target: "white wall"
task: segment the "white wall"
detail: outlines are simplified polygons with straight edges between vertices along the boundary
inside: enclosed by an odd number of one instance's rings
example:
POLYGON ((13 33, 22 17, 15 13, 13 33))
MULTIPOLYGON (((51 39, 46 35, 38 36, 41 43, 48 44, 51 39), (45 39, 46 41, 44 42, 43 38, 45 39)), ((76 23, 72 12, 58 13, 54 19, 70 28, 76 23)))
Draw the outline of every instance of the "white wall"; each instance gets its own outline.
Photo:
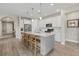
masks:
MULTIPOLYGON (((66 28, 66 40, 69 41, 75 42, 79 43, 79 28, 66 28)), ((74 12, 67 14, 66 18, 68 18, 65 20, 72 20, 79 19, 79 11, 75 11, 77 12, 74 12)))
POLYGON ((2 36, 2 25, 1 18, 4 16, 0 16, 0 36, 2 36))
POLYGON ((32 20, 26 19, 24 19, 24 24, 32 24, 31 21, 32 20))
POLYGON ((2 36, 2 24, 0 20, 0 36, 2 36))
POLYGON ((41 21, 37 19, 33 19, 32 24, 32 32, 39 32, 39 21, 41 21))
POLYGON ((61 30, 61 44, 65 45, 66 35, 66 25, 65 21, 66 23, 66 18, 65 11, 63 10, 61 10, 61 27, 62 25, 61 30))

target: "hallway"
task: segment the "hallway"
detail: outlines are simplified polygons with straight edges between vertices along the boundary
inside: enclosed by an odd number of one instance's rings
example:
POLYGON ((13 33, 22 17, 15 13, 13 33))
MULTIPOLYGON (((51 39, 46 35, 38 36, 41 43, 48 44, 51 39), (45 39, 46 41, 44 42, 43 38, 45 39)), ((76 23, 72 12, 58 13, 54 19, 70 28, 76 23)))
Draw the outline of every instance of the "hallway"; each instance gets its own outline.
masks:
MULTIPOLYGON (((20 42, 17 38, 17 40, 14 38, 11 38, 7 39, 1 39, 0 42, 0 56, 33 56, 33 55, 30 50, 27 50, 29 49, 25 47, 22 43, 23 42, 20 42)), ((52 55, 59 56, 74 56, 72 55, 77 56, 79 56, 79 45, 74 43, 75 44, 69 43, 71 42, 67 42, 65 43, 68 45, 64 46, 58 43, 55 43, 55 49, 52 51, 50 51, 52 52, 47 55, 50 56, 54 56, 52 55)), ((38 56, 40 55, 39 53, 38 56)))

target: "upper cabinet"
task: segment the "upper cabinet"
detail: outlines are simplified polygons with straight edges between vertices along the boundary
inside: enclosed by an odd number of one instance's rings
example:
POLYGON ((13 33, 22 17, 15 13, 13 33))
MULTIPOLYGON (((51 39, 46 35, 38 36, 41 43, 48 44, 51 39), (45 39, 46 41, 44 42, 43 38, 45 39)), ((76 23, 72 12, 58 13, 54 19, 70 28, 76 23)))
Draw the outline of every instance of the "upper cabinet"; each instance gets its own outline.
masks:
POLYGON ((40 24, 39 22, 40 28, 45 28, 47 26, 45 25, 51 23, 52 25, 52 27, 61 27, 62 26, 61 21, 61 16, 54 16, 56 17, 52 17, 45 19, 40 20, 40 24))

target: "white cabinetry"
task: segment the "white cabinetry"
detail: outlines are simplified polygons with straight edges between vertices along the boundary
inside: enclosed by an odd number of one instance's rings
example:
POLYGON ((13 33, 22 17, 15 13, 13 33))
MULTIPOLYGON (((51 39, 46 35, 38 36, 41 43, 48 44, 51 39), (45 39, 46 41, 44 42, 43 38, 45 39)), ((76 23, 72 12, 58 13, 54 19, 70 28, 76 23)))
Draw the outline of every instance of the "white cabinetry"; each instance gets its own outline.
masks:
POLYGON ((39 20, 35 19, 32 21, 32 32, 38 32, 39 30, 39 20))
POLYGON ((56 28, 54 29, 55 37, 55 41, 60 42, 61 42, 61 28, 56 28))

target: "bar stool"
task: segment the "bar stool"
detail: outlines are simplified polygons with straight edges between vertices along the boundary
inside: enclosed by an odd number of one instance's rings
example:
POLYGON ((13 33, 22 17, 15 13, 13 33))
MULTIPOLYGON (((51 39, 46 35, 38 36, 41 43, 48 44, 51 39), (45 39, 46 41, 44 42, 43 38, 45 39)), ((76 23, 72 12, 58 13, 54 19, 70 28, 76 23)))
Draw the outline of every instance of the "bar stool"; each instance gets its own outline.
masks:
POLYGON ((31 35, 30 37, 31 41, 30 40, 31 44, 31 51, 35 54, 33 55, 37 55, 37 52, 40 51, 40 41, 35 35, 31 35))
POLYGON ((32 41, 32 34, 29 34, 28 39, 28 45, 29 49, 31 49, 32 43, 31 39, 32 41))
POLYGON ((22 42, 24 43, 25 38, 25 34, 23 32, 21 33, 22 37, 22 42))
POLYGON ((25 40, 25 44, 28 48, 28 35, 29 34, 25 33, 25 38, 24 42, 25 40))
POLYGON ((27 40, 28 48, 32 47, 31 46, 31 43, 30 34, 26 34, 29 36, 27 36, 27 40))

